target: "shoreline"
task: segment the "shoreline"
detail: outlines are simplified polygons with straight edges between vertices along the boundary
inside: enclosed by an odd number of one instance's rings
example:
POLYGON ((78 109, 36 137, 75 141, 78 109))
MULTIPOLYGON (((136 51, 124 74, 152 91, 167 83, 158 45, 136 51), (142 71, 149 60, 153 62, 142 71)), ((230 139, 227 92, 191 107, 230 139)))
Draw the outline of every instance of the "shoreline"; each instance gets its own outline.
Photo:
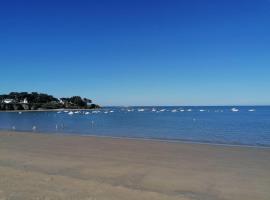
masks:
POLYGON ((270 198, 269 186, 270 182, 270 159, 270 148, 257 148, 189 143, 156 141, 121 138, 97 137, 93 136, 89 137, 75 135, 45 134, 34 132, 14 132, 0 131, 0 199, 60 199, 105 200, 109 199, 116 200, 126 200, 127 196, 132 200, 161 200, 165 199, 172 200, 196 200, 200 199, 219 200, 251 200, 255 199, 266 200, 270 198))
POLYGON ((51 135, 66 136, 85 137, 107 138, 110 139, 128 140, 149 141, 157 142, 174 143, 192 144, 205 145, 217 146, 232 147, 254 148, 265 149, 270 149, 270 146, 264 145, 257 145, 239 144, 219 143, 213 143, 205 141, 198 141, 175 139, 165 139, 137 137, 114 136, 101 135, 89 134, 72 133, 58 132, 48 132, 30 131, 10 130, 0 129, 0 135, 2 133, 1 132, 18 133, 27 133, 40 134, 51 135))
POLYGON ((257 145, 237 144, 219 143, 215 143, 200 141, 202 142, 196 141, 187 140, 175 139, 163 139, 151 138, 135 137, 115 136, 98 135, 92 134, 86 134, 57 132, 46 132, 32 131, 8 130, 0 129, 0 135, 2 133, 1 132, 16 133, 27 133, 38 134, 53 135, 64 136, 85 137, 104 138, 120 140, 126 140, 145 141, 155 142, 174 143, 192 144, 216 146, 232 147, 249 148, 270 149, 270 146, 264 145, 257 145))
POLYGON ((83 110, 88 111, 94 110, 101 109, 103 108, 94 108, 92 109, 56 109, 40 110, 0 110, 0 112, 54 112, 58 111, 56 112, 61 111, 85 111, 83 110))

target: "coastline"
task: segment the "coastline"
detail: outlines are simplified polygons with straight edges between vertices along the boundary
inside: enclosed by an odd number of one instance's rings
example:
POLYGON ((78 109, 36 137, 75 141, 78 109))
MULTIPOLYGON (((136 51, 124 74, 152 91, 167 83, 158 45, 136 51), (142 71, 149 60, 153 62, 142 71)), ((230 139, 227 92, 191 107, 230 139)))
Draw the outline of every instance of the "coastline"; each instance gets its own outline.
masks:
POLYGON ((39 110, 0 110, 0 112, 50 112, 65 111, 90 111, 99 109, 103 109, 101 108, 93 108, 91 109, 55 109, 39 110))
POLYGON ((54 132, 42 132, 38 131, 10 130, 0 129, 0 134, 1 132, 16 133, 21 133, 42 134, 47 134, 52 135, 50 134, 66 137, 64 136, 83 137, 89 137, 110 139, 125 140, 145 141, 156 142, 172 143, 189 144, 206 145, 215 146, 234 147, 253 148, 270 149, 270 146, 266 145, 255 145, 241 144, 234 143, 236 144, 225 143, 221 143, 215 142, 217 143, 205 141, 198 141, 179 139, 168 139, 156 138, 136 137, 116 136, 103 135, 93 134, 82 134, 74 133, 54 132))
POLYGON ((8 199, 15 195, 15 199, 115 199, 126 199, 127 195, 131 199, 173 199, 194 200, 199 199, 242 200, 257 199, 268 200, 270 196, 269 188, 270 184, 270 159, 270 148, 260 148, 205 144, 178 142, 170 142, 124 138, 97 137, 93 136, 89 137, 57 134, 42 134, 36 133, 0 131, 0 188, 0 199, 8 199))

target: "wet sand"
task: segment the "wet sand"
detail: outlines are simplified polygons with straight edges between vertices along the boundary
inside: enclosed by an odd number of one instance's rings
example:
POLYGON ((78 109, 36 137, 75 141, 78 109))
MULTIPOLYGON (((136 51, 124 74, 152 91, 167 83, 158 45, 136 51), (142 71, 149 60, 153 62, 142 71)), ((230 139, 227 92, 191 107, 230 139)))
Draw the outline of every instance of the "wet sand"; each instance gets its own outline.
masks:
POLYGON ((154 141, 75 136, 32 133, 2 132, 0 134, 0 200, 32 199, 47 200, 51 199, 64 200, 74 199, 83 200, 185 200, 270 200, 270 148, 239 147, 202 144, 175 143, 154 141))

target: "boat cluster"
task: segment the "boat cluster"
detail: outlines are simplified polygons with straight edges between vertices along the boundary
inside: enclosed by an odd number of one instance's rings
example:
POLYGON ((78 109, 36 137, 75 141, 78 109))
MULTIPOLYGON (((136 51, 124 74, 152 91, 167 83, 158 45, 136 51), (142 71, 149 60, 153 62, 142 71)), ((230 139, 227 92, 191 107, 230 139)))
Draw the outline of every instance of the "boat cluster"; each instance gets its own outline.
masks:
MULTIPOLYGON (((194 109, 194 110, 190 108, 188 109, 178 108, 177 110, 176 108, 172 109, 167 109, 161 108, 163 109, 153 108, 136 108, 138 109, 133 108, 131 109, 121 109, 122 111, 133 112, 157 112, 155 113, 164 112, 170 112, 174 113, 179 112, 190 112, 194 111, 205 112, 210 112, 213 110, 198 109, 200 110, 194 109)), ((237 108, 231 108, 230 111, 233 112, 238 112, 241 110, 237 108)), ((215 110, 212 112, 224 112, 225 110, 220 109, 219 110, 215 110)), ((253 109, 248 109, 249 112, 254 112, 257 110, 253 109)))
MULTIPOLYGON (((216 110, 197 109, 193 109, 189 108, 188 109, 180 108, 170 108, 172 109, 166 108, 168 109, 162 108, 158 108, 154 107, 152 108, 130 108, 114 109, 109 109, 89 110, 81 110, 73 111, 69 110, 59 111, 57 112, 58 114, 63 113, 67 113, 68 115, 81 114, 85 115, 102 113, 104 114, 108 114, 116 112, 151 112, 155 113, 170 112, 174 113, 181 112, 190 112, 194 111, 201 112, 222 112, 226 111, 222 109, 216 110)), ((232 108, 228 111, 234 112, 238 112, 241 110, 238 108, 232 108)), ((249 109, 246 111, 250 112, 254 112, 257 110, 253 109, 249 109)))
POLYGON ((103 113, 105 114, 112 113, 115 111, 113 110, 91 110, 93 111, 86 110, 82 110, 78 111, 80 110, 74 111, 69 110, 65 110, 63 111, 58 111, 57 114, 65 113, 69 115, 79 114, 86 115, 93 114, 103 113))

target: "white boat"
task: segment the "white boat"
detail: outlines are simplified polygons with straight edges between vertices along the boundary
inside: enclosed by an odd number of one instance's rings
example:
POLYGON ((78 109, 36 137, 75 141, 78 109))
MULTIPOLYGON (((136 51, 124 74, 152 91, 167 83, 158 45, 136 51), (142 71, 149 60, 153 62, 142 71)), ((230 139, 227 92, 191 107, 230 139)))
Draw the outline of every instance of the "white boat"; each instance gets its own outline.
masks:
POLYGON ((231 111, 234 112, 238 112, 240 110, 236 108, 232 108, 231 111))
POLYGON ((177 112, 177 110, 175 109, 170 112, 177 112))
POLYGON ((191 109, 186 110, 189 112, 190 112, 193 110, 191 109))
POLYGON ((180 112, 184 112, 186 110, 181 109, 180 112))
POLYGON ((250 109, 247 111, 252 112, 256 111, 254 110, 256 109, 250 109))
POLYGON ((73 112, 76 114, 77 114, 80 112, 78 111, 73 112))
POLYGON ((154 108, 153 107, 152 112, 156 112, 156 109, 154 108))
POLYGON ((67 113, 70 115, 72 115, 75 114, 71 111, 67 113))
POLYGON ((90 112, 85 112, 85 115, 88 115, 89 113, 90 112))
POLYGON ((138 109, 138 112, 144 112, 144 109, 138 109))
POLYGON ((203 112, 206 110, 201 109, 198 111, 203 112))
POLYGON ((162 112, 166 111, 166 109, 161 109, 160 112, 162 112))
POLYGON ((110 113, 113 113, 115 111, 111 110, 110 113))

